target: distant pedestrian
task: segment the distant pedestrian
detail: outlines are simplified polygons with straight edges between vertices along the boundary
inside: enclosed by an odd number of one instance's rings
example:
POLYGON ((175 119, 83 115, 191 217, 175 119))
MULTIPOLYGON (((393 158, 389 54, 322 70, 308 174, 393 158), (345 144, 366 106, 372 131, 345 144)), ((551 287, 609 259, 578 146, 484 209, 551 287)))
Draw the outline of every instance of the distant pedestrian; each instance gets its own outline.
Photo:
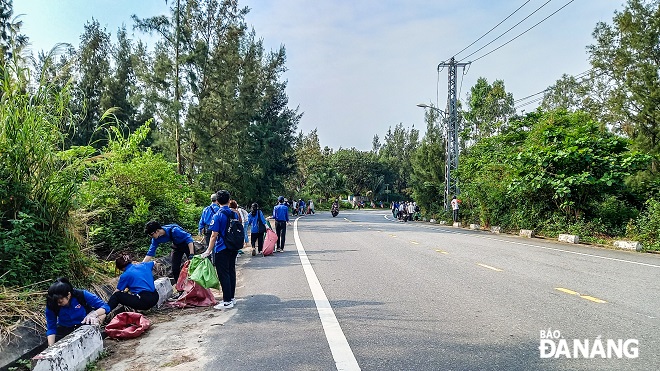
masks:
POLYGON ((262 224, 264 228, 267 228, 265 218, 257 203, 253 203, 251 207, 251 211, 248 216, 248 224, 251 228, 251 236, 252 256, 255 256, 257 252, 257 249, 255 249, 255 242, 257 242, 258 249, 258 253, 262 253, 264 244, 264 233, 259 231, 262 224))
POLYGON ((314 205, 313 201, 310 199, 308 203, 308 213, 313 215, 314 213, 315 215, 314 205))
POLYGON ((278 237, 276 248, 276 252, 283 252, 284 250, 286 234, 286 228, 289 221, 288 208, 284 203, 284 199, 281 195, 278 198, 278 204, 274 207, 272 216, 275 220, 276 228, 276 233, 278 237))
POLYGON ((454 222, 458 222, 459 218, 459 204, 461 201, 457 199, 458 198, 454 195, 451 201, 451 205, 453 214, 453 220, 454 222))

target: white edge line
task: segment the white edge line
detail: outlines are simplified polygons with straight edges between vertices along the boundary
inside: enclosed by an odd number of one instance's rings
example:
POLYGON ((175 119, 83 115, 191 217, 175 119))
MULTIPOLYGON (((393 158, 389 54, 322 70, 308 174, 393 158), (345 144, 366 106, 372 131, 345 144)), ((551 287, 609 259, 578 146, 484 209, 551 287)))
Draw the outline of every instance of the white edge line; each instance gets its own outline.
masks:
POLYGON ((299 216, 294 223, 294 238, 300 259, 302 265, 317 308, 318 313, 332 354, 338 370, 360 370, 360 367, 333 311, 325 293, 309 261, 299 236, 298 229, 298 224, 299 216))

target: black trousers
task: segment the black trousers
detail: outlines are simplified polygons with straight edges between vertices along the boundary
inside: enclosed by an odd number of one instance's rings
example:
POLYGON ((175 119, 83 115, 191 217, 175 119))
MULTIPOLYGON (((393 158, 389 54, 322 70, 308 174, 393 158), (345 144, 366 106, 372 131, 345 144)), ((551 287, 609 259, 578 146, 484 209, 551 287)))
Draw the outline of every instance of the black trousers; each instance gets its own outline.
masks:
POLYGON ((183 256, 187 256, 189 252, 188 246, 183 244, 177 244, 179 245, 172 244, 172 249, 173 249, 171 257, 172 257, 172 274, 175 282, 177 282, 181 271, 183 256))
POLYGON ((117 292, 113 293, 108 302, 111 310, 113 310, 120 304, 138 310, 146 310, 155 306, 158 302, 159 296, 156 291, 151 292, 147 291, 143 291, 138 294, 134 294, 125 292, 117 292))
POLYGON ((286 221, 277 221, 275 222, 276 226, 276 233, 278 237, 277 244, 276 242, 276 247, 283 250, 285 245, 286 231, 286 221))
POLYGON ((257 242, 258 246, 258 252, 261 253, 263 249, 264 241, 264 233, 260 233, 256 232, 258 233, 252 233, 251 236, 251 244, 252 248, 255 248, 255 242, 257 242))
POLYGON ((238 251, 231 251, 226 248, 225 249, 215 253, 215 266, 222 290, 224 302, 228 302, 235 297, 236 281, 236 275, 235 264, 238 251))
POLYGON ((454 209, 453 212, 453 220, 454 222, 458 222, 459 214, 458 215, 459 211, 458 209, 454 209))

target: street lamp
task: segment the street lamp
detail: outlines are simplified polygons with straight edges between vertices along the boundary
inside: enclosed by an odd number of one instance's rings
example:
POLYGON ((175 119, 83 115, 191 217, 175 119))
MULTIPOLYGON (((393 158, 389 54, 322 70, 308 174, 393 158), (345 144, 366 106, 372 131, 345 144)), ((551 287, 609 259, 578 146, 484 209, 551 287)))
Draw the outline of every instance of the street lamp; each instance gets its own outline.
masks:
MULTIPOLYGON (((444 121, 443 125, 445 144, 445 179, 444 202, 444 209, 449 210, 452 195, 451 193, 454 187, 456 192, 459 188, 455 185, 455 181, 451 177, 451 169, 456 167, 454 163, 455 161, 457 164, 457 154, 452 152, 453 147, 451 139, 458 139, 453 137, 454 133, 449 133, 449 128, 444 121)), ((425 104, 417 104, 418 107, 432 110, 440 114, 445 122, 449 116, 447 112, 436 107, 425 104)))

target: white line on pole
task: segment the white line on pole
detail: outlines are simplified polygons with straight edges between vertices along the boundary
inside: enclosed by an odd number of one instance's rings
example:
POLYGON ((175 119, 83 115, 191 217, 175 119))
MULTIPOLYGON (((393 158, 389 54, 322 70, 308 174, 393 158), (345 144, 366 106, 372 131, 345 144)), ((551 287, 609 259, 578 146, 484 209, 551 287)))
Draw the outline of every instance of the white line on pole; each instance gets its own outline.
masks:
POLYGON ((297 218, 294 223, 294 238, 302 265, 315 302, 324 331, 332 354, 338 370, 361 370, 328 300, 326 295, 309 261, 299 236, 298 229, 298 220, 301 218, 297 218))

